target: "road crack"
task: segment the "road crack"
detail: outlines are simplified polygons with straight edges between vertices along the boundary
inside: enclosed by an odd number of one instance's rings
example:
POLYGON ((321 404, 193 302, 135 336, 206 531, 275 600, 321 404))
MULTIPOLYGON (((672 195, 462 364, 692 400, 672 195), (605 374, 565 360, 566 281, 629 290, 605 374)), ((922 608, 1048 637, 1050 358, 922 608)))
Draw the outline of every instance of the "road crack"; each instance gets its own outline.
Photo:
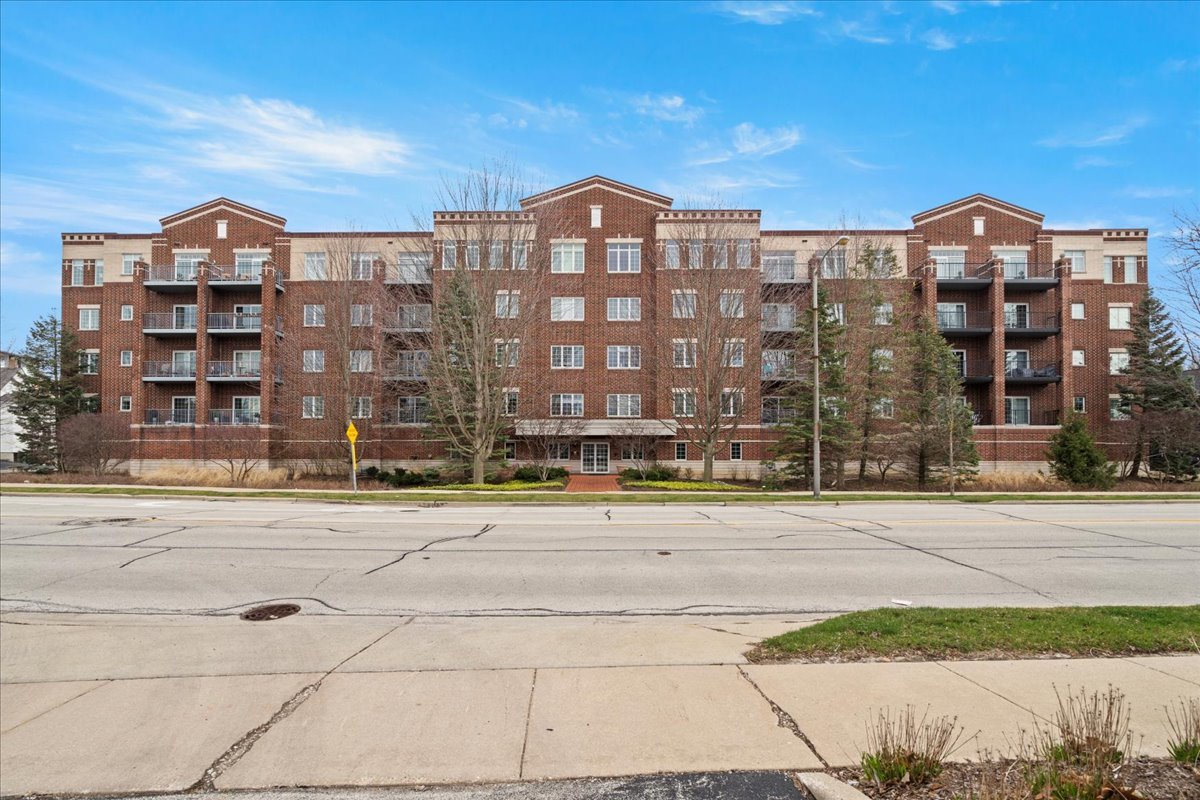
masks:
POLYGON ((380 566, 367 571, 363 575, 370 575, 392 565, 402 562, 410 555, 423 552, 435 545, 453 541, 475 539, 496 527, 495 523, 488 523, 481 530, 474 534, 448 537, 432 541, 414 550, 406 551, 397 558, 380 566))
POLYGON ((798 724, 792 716, 769 697, 741 667, 737 666, 738 672, 768 704, 776 716, 778 726, 788 730, 803 742, 826 769, 830 767, 829 762, 823 757, 809 738, 800 728, 798 724))

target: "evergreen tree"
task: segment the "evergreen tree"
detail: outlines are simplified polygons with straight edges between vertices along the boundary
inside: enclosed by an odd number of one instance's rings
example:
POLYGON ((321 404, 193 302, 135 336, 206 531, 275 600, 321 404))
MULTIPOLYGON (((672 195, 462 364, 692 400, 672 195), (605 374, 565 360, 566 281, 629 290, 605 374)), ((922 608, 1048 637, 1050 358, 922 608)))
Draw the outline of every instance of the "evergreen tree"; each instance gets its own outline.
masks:
POLYGON ((24 459, 31 464, 52 466, 62 471, 64 467, 58 441, 58 432, 64 421, 80 412, 83 400, 79 376, 80 354, 75 333, 52 314, 35 321, 27 337, 24 350, 21 355, 22 367, 13 392, 13 412, 23 430, 18 436, 24 448, 24 459))
POLYGON ((1073 485, 1097 489, 1109 489, 1115 484, 1116 465, 1109 462, 1103 450, 1098 446, 1088 430, 1083 416, 1071 412, 1051 438, 1048 458, 1052 474, 1057 478, 1073 485))
POLYGON ((944 471, 950 471, 952 480, 971 472, 978 463, 978 456, 972 436, 973 424, 971 409, 961 401, 962 381, 954 353, 931 319, 922 316, 909 333, 909 363, 911 382, 911 395, 899 411, 904 430, 903 452, 905 465, 909 473, 916 477, 919 489, 925 489, 932 477, 944 471))
MULTIPOLYGON (((822 481, 832 478, 834 485, 840 487, 844 474, 844 465, 857 441, 857 433, 848 413, 848 390, 845 371, 846 354, 842 347, 844 327, 835 316, 825 291, 821 288, 818 292, 818 332, 820 354, 822 481)), ((810 308, 798 323, 796 341, 797 364, 807 363, 807 380, 798 381, 787 400, 793 416, 781 429, 782 437, 776 448, 776 456, 782 461, 785 474, 810 481, 812 476, 813 403, 811 375, 812 331, 812 309, 810 308)))
POLYGON ((1186 355, 1165 306, 1148 290, 1131 321, 1132 339, 1128 347, 1129 365, 1125 372, 1128 380, 1118 386, 1123 405, 1130 410, 1134 420, 1133 449, 1128 477, 1137 477, 1143 463, 1147 446, 1155 453, 1165 449, 1153 440, 1153 429, 1160 426, 1161 418, 1197 409, 1199 404, 1194 384, 1184 374, 1186 355))

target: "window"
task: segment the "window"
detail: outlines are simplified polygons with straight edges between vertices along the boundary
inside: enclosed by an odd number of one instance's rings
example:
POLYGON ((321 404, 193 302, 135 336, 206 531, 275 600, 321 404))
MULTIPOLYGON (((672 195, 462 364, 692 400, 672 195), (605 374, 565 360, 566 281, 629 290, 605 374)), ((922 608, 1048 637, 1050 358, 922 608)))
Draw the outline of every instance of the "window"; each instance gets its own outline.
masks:
POLYGON ((1128 306, 1110 306, 1108 310, 1109 312, 1109 330, 1129 330, 1131 326, 1131 320, 1132 308, 1128 306))
POLYGON ((873 324, 877 326, 883 326, 892 325, 894 316, 893 304, 889 302, 874 305, 873 324))
POLYGON ((1086 366, 1085 361, 1085 351, 1081 349, 1074 349, 1072 352, 1072 367, 1082 367, 1086 366))
POLYGON ((234 351, 233 372, 233 376, 242 376, 261 377, 261 351, 256 350, 254 351, 234 351))
POLYGON ((979 236, 984 235, 985 231, 985 218, 981 217, 975 217, 973 220, 973 231, 974 235, 979 236))
POLYGON ((508 461, 512 461, 516 459, 516 442, 511 440, 506 440, 504 443, 504 454, 503 458, 508 461))
POLYGON ((311 349, 313 350, 303 350, 302 363, 302 371, 308 373, 322 373, 325 369, 325 354, 324 350, 311 349))
POLYGON ((592 228, 598 228, 602 226, 601 222, 602 218, 602 206, 590 206, 590 223, 592 228))
POLYGON ((1130 358, 1128 352, 1124 350, 1109 350, 1109 369, 1110 375, 1119 375, 1123 374, 1128 370, 1130 363, 1130 358))
MULTIPOLYGON (((1124 283, 1131 284, 1137 282, 1137 256, 1126 256, 1124 259, 1124 283)), ((101 262, 97 262, 98 268, 103 266, 101 262)))
POLYGON ((372 417, 372 398, 368 396, 352 397, 352 402, 351 415, 352 419, 368 419, 372 417))
POLYGON ((302 399, 302 418, 307 419, 320 419, 324 418, 325 406, 325 400, 323 396, 304 396, 302 399))
POLYGON ((721 416, 738 416, 742 413, 744 394, 742 390, 735 390, 727 389, 722 391, 721 396, 721 416))
POLYGON ((1063 258, 1070 266, 1070 272, 1078 274, 1086 272, 1086 265, 1085 252, 1081 250, 1073 250, 1063 252, 1063 258))
POLYGON ((133 321, 133 305, 123 304, 120 307, 120 321, 133 321))
POLYGON ((609 345, 607 349, 607 365, 609 369, 641 369, 641 347, 629 345, 609 345))
POLYGON ((228 230, 228 221, 216 221, 216 239, 226 239, 228 230))
POLYGON ((761 399, 761 422, 766 425, 776 424, 794 419, 796 415, 795 407, 785 397, 773 396, 766 396, 761 399))
POLYGON ((1004 400, 1005 425, 1030 425, 1030 402, 1028 397, 1006 397, 1004 400))
POLYGON ((668 240, 665 245, 665 253, 664 264, 666 269, 678 269, 680 266, 680 250, 678 241, 674 240, 668 240))
POLYGON ((350 263, 350 280, 371 280, 373 276, 374 266, 379 257, 379 253, 369 252, 363 252, 359 253, 352 253, 350 263))
POLYGON ((725 290, 721 292, 719 300, 720 309, 722 317, 729 318, 740 318, 744 317, 744 292, 741 290, 725 290))
POLYGON ((102 286, 104 283, 104 263, 102 259, 96 259, 94 266, 93 283, 97 286, 102 286))
POLYGON ((235 253, 235 278, 239 280, 252 280, 261 281, 263 266, 264 262, 269 258, 269 252, 255 252, 251 253, 235 253))
POLYGON ((762 329, 769 331, 783 331, 792 330, 795 326, 795 305, 789 304, 763 303, 761 307, 762 329))
POLYGON ((700 269, 704 266, 703 261, 704 243, 700 240, 689 240, 688 269, 700 269))
POLYGON ((1129 403, 1123 400, 1120 395, 1109 395, 1110 420, 1127 420, 1131 419, 1131 411, 1129 403))
POLYGON ((1029 352, 1024 350, 1005 350, 1005 372, 1006 376, 1013 377, 1023 376, 1029 374, 1029 352))
POLYGON ((1029 307, 1028 304, 1018 303, 1004 303, 1004 323, 1006 328, 1024 329, 1030 327, 1029 307))
POLYGON ((717 240, 712 243, 713 255, 713 267, 717 269, 728 269, 728 242, 725 240, 717 240))
POLYGON ((326 252, 306 252, 304 255, 304 276, 306 280, 327 280, 328 276, 327 269, 326 252))
POLYGON ((752 265, 752 245, 750 240, 746 239, 738 239, 736 245, 735 263, 737 268, 750 268, 752 265))
POLYGON ((877 369, 881 372, 888 372, 892 371, 893 365, 894 353, 892 349, 886 348, 875 348, 872 353, 872 359, 877 369))
POLYGON ((873 411, 876 416, 882 419, 893 419, 895 409, 894 400, 891 398, 881 398, 873 403, 873 411))
POLYGON ((80 403, 80 411, 84 413, 98 413, 101 409, 100 399, 98 394, 92 393, 82 395, 80 403))
POLYGON ((607 299, 607 317, 609 321, 639 321, 641 317, 641 297, 613 297, 607 299))
POLYGON ((506 319, 518 318, 519 310, 520 290, 500 290, 496 292, 495 305, 495 314, 497 318, 506 319))
POLYGON ((512 243, 512 268, 515 270, 523 270, 527 269, 528 248, 528 243, 523 240, 514 240, 512 243))
POLYGON ((932 250, 929 257, 936 263, 936 279, 952 280, 964 278, 966 273, 965 256, 965 250, 932 250))
POLYGON ((695 366, 696 360, 696 344, 695 340, 685 340, 681 339, 673 341, 673 366, 680 368, 690 368, 695 366))
POLYGON ((352 350, 350 354, 350 371, 353 373, 368 373, 373 371, 373 352, 370 350, 352 350))
POLYGON ((892 276, 894 265, 892 261, 893 254, 891 248, 890 247, 883 249, 874 251, 873 261, 870 267, 871 277, 878 278, 888 278, 892 276))
POLYGON ((1113 283, 1113 273, 1114 257, 1110 256, 1105 256, 1104 259, 1105 270, 1104 275, 1104 283, 1113 283))
POLYGON ((119 358, 119 363, 121 367, 131 367, 133 362, 133 350, 121 350, 119 358))
POLYGON ((584 321, 584 297, 551 297, 551 321, 584 321))
POLYGON ((480 266, 480 242, 476 240, 467 241, 466 248, 466 259, 468 269, 475 271, 479 270, 480 266))
POLYGON ((743 460, 743 443, 739 442, 730 442, 730 460, 735 461, 739 461, 743 460))
POLYGON ((584 243, 551 243, 551 273, 584 273, 584 243))
POLYGON ((442 244, 442 270, 453 270, 457 265, 457 246, 455 242, 447 241, 442 244))
POLYGON ((513 340, 508 342, 498 341, 495 344, 495 363, 497 367, 502 367, 506 365, 510 368, 514 368, 519 364, 520 344, 518 340, 513 340))
POLYGON ((673 392, 673 415, 677 417, 690 417, 694 415, 696 410, 695 396, 694 391, 686 389, 675 389, 673 392))
POLYGON ((607 272, 612 273, 641 273, 641 243, 609 243, 607 247, 607 272))
POLYGON ((1086 413, 1086 397, 1081 395, 1076 395, 1073 399, 1073 411, 1080 414, 1086 413))
POLYGON ((825 278, 838 279, 847 277, 846 255, 846 251, 840 248, 836 248, 823 256, 821 264, 821 277, 825 278))
POLYGON ((397 411, 395 420, 396 424, 428 424, 429 406, 429 398, 418 396, 403 396, 397 398, 397 411))
POLYGON ((373 311, 373 306, 369 304, 352 304, 351 309, 351 326, 365 327, 372 325, 373 311))
POLYGON ((571 459, 570 446, 569 442, 553 442, 547 445, 547 455, 549 459, 556 460, 567 460, 571 459))
POLYGON ((1076 320, 1085 320, 1085 304, 1081 302, 1076 303, 1074 301, 1071 305, 1071 319, 1076 320))
POLYGON ((678 461, 687 461, 687 442, 676 442, 674 448, 674 458, 678 461))
POLYGON ((948 329, 957 329, 966 327, 966 305, 963 303, 937 303, 936 310, 938 327, 948 329))
POLYGON ((519 401, 519 390, 515 389, 506 389, 504 392, 504 401, 503 414, 506 416, 514 416, 518 413, 519 401))
POLYGON ((639 461, 645 459, 645 448, 640 444, 627 444, 621 446, 620 455, 620 459, 626 461, 639 461))
POLYGON ((744 362, 745 345, 744 340, 726 340, 723 344, 723 366, 732 367, 744 367, 744 362))
POLYGON ((126 395, 120 396, 119 403, 119 412, 130 412, 132 409, 132 396, 126 395))
POLYGON ((761 364, 761 378, 766 379, 777 379, 795 377, 795 354, 792 350, 769 349, 762 351, 761 364))
POLYGON ((608 394, 607 399, 607 416, 612 417, 641 417, 641 394, 608 394))
POLYGON ((488 268, 493 270, 504 269, 504 242, 500 241, 491 241, 489 251, 488 268))
POLYGON ((584 394, 551 394, 551 417, 582 417, 584 413, 584 394))
POLYGON ((79 310, 79 330, 84 331, 90 331, 99 330, 100 314, 100 309, 97 307, 81 307, 79 310))
POLYGON ((305 327, 325 327, 325 306, 322 304, 304 305, 304 319, 303 323, 305 327))
POLYGON ((551 369, 584 369, 584 345, 552 345, 551 350, 551 369))
POLYGON ((124 276, 132 276, 135 272, 136 263, 142 260, 142 255, 138 253, 126 253, 122 255, 122 269, 121 274, 124 276))
POLYGON ((696 290, 672 290, 672 311, 673 317, 679 319, 690 318, 694 318, 696 313, 696 290))
POLYGON ((73 259, 71 262, 71 286, 82 286, 84 283, 84 261, 81 259, 73 259))
POLYGON ((766 281, 771 282, 789 282, 797 279, 795 253, 791 251, 764 251, 762 255, 762 272, 766 281))
POLYGON ((179 252, 174 254, 174 281, 196 281, 200 264, 208 260, 208 251, 198 252, 179 252))
POLYGON ((79 354, 79 370, 81 374, 88 375, 97 375, 99 372, 99 366, 100 356, 98 351, 84 351, 79 354))
POLYGON ((1020 251, 994 250, 993 255, 1003 261, 1003 270, 1004 278, 1008 280, 1024 280, 1029 278, 1028 261, 1028 255, 1026 251, 1020 251))

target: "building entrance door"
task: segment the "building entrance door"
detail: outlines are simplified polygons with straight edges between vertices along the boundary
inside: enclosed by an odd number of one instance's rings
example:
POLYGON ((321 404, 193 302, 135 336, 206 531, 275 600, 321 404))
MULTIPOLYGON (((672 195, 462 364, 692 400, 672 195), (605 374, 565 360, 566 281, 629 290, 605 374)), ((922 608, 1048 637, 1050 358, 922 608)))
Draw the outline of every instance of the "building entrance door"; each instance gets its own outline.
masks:
POLYGON ((609 443, 590 443, 584 442, 581 447, 581 472, 585 474, 607 474, 609 470, 609 443))

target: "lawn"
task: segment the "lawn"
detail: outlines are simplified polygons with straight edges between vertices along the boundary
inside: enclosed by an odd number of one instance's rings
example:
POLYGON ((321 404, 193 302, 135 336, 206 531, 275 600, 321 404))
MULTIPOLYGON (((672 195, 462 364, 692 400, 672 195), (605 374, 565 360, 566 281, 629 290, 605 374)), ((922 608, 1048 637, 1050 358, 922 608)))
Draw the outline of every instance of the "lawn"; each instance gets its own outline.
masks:
POLYGON ((1079 657, 1098 657, 1181 652, 1200 653, 1200 605, 1176 607, 1136 606, 1044 608, 1032 609, 1003 608, 953 609, 925 608, 888 608, 851 613, 765 640, 747 655, 752 661, 849 661, 883 659, 910 660, 1015 658, 1058 654, 1079 657))

